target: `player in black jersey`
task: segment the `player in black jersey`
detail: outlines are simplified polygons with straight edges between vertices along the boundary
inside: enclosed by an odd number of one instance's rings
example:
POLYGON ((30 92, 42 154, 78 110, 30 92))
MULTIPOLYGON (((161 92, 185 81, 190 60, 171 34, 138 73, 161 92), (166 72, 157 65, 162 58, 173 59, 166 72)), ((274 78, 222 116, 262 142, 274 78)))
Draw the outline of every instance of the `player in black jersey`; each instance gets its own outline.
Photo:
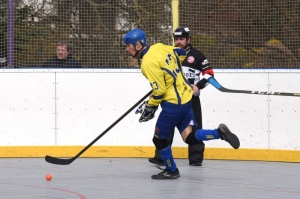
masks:
MULTIPOLYGON (((175 46, 185 49, 187 53, 186 59, 182 63, 184 73, 186 78, 192 86, 194 91, 194 95, 192 98, 192 106, 194 113, 198 126, 198 128, 202 128, 202 117, 200 99, 200 90, 206 87, 208 77, 214 76, 214 72, 207 59, 200 51, 196 49, 190 44, 191 40, 191 36, 190 31, 188 27, 178 27, 173 34, 174 38, 175 46), (204 78, 200 79, 200 75, 202 74, 204 78)), ((198 144, 194 145, 188 145, 188 149, 189 165, 196 166, 202 166, 205 145, 202 141, 198 144)), ((163 162, 161 158, 160 154, 156 149, 154 158, 149 158, 149 162, 156 164, 163 165, 163 162)), ((168 141, 172 144, 174 133, 168 137, 168 141)))

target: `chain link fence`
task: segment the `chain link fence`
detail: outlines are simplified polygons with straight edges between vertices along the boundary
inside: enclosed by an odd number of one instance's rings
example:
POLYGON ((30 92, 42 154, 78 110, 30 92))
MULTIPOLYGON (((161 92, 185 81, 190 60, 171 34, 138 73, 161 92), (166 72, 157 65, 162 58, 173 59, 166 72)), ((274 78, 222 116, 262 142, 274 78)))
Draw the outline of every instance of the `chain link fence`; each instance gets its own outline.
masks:
MULTIPOLYGON (((138 67, 138 63, 125 52, 125 47, 122 41, 124 34, 134 28, 142 28, 147 34, 150 45, 159 42, 172 45, 173 41, 172 34, 173 27, 172 14, 172 0, 39 0, 0 0, 0 48, 1 58, 5 56, 8 61, 8 67, 21 68, 42 68, 44 62, 56 55, 56 44, 62 41, 67 43, 73 58, 79 61, 84 68, 129 68, 138 67)), ((300 1, 292 0, 279 1, 255 0, 227 0, 223 1, 211 0, 179 0, 179 25, 189 27, 192 33, 192 45, 204 53, 214 68, 300 68, 300 1)))

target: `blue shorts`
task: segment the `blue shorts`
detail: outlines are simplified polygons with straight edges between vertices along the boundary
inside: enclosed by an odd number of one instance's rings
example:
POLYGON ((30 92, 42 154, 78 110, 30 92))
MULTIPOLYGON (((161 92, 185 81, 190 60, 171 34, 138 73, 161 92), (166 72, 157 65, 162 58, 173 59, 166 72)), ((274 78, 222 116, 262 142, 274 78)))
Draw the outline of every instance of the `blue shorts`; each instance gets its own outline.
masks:
POLYGON ((167 138, 174 130, 176 126, 180 133, 188 126, 191 125, 195 126, 197 125, 192 107, 192 103, 191 101, 187 103, 182 105, 173 104, 168 102, 162 102, 161 105, 162 111, 161 111, 156 123, 155 133, 159 138, 163 139, 167 139, 167 138))

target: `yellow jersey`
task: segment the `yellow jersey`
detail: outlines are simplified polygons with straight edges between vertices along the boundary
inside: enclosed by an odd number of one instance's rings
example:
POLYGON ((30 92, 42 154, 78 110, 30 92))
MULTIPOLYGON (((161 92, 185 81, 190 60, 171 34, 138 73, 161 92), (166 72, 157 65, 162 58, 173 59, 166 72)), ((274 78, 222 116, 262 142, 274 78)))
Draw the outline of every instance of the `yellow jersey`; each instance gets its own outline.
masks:
POLYGON ((184 104, 190 101, 193 95, 193 91, 190 85, 184 76, 181 63, 182 63, 186 56, 186 51, 183 49, 167 45, 160 43, 158 43, 143 50, 142 54, 142 58, 141 69, 142 73, 148 80, 151 86, 153 91, 152 96, 148 102, 148 104, 154 106, 158 106, 162 101, 166 101, 175 104, 184 104))

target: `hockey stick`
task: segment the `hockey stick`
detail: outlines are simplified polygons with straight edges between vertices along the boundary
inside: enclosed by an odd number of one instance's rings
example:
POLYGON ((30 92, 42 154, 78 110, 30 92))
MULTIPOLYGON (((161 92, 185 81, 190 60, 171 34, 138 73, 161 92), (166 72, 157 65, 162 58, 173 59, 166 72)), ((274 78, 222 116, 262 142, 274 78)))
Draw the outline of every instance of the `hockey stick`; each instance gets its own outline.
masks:
POLYGON ((220 91, 222 92, 233 93, 238 93, 251 94, 268 95, 286 96, 300 97, 300 93, 292 93, 276 92, 258 91, 242 90, 238 90, 228 89, 220 85, 215 78, 211 77, 208 80, 211 85, 212 85, 220 91))
POLYGON ((96 138, 88 145, 83 149, 75 156, 72 158, 66 159, 62 159, 46 155, 45 157, 45 161, 49 163, 60 165, 68 165, 70 164, 76 159, 89 148, 98 140, 103 136, 112 128, 118 123, 127 115, 136 107, 144 101, 152 92, 152 90, 151 90, 141 99, 135 104, 126 112, 118 119, 112 124, 102 133, 96 138))

